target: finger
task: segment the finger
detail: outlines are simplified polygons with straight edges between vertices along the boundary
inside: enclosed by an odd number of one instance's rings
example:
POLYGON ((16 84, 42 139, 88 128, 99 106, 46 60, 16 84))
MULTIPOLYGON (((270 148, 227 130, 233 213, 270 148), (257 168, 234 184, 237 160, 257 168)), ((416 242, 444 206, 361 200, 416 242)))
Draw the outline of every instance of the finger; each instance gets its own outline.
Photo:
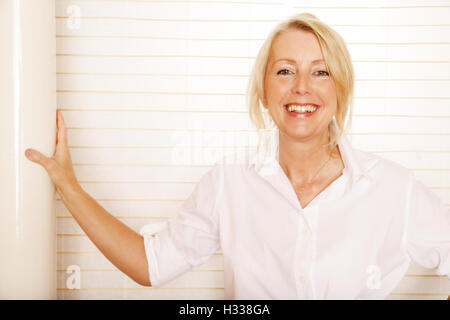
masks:
POLYGON ((57 114, 58 122, 57 120, 58 134, 58 142, 63 143, 61 144, 67 145, 67 139, 66 128, 63 116, 61 111, 59 110, 57 110, 57 114))
POLYGON ((46 169, 49 167, 51 159, 47 157, 38 151, 33 149, 27 149, 25 152, 25 156, 31 161, 37 163, 41 165, 46 169))

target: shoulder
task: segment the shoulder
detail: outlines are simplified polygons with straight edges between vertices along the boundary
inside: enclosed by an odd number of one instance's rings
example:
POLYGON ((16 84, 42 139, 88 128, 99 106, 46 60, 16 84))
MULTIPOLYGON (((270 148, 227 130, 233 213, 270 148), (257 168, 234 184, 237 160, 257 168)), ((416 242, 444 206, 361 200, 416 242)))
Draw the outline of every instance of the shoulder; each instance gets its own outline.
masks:
POLYGON ((250 148, 252 149, 246 148, 244 149, 234 150, 228 153, 217 160, 214 165, 214 170, 231 175, 234 173, 238 173, 240 174, 244 173, 255 160, 257 154, 254 148, 250 148))
POLYGON ((399 163, 377 154, 364 151, 357 149, 353 149, 354 155, 357 162, 361 167, 362 171, 372 177, 378 180, 383 180, 400 182, 406 182, 410 181, 412 174, 405 166, 399 163))
POLYGON ((221 155, 212 161, 211 166, 201 177, 200 182, 211 183, 222 183, 225 175, 229 176, 235 173, 243 173, 250 163, 255 153, 253 150, 243 149, 229 152, 225 155, 221 155))

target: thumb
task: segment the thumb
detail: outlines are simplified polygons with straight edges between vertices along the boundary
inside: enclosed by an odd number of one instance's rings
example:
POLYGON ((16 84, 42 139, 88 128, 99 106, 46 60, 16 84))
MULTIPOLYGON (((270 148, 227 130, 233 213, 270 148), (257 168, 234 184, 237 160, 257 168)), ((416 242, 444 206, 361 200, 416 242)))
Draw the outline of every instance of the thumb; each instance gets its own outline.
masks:
POLYGON ((51 159, 47 157, 38 151, 33 149, 27 149, 25 152, 25 156, 31 161, 39 164, 45 168, 46 170, 48 166, 51 160, 51 159))

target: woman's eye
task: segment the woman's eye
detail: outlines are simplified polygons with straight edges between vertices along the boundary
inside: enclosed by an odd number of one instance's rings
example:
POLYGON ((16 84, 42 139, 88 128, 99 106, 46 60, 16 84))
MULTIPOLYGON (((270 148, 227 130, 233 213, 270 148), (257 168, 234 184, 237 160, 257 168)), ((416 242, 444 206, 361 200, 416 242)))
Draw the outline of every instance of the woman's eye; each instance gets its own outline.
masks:
POLYGON ((289 75, 291 71, 286 69, 283 69, 279 71, 278 70, 277 75, 289 75))
POLYGON ((320 70, 322 71, 317 71, 317 73, 316 71, 317 75, 322 76, 329 76, 329 73, 326 71, 320 70))

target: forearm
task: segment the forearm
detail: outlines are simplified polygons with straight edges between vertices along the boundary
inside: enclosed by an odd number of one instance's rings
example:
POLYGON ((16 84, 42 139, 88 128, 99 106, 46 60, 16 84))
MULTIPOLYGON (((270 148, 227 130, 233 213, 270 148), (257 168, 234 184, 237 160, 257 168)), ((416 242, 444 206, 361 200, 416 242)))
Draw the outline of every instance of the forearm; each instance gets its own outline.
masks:
POLYGON ((150 286, 150 281, 148 273, 148 267, 143 238, 137 233, 109 213, 97 202, 91 197, 78 185, 78 184, 74 184, 62 190, 57 189, 66 207, 89 238, 96 246, 116 267, 138 283, 142 285, 150 286))

